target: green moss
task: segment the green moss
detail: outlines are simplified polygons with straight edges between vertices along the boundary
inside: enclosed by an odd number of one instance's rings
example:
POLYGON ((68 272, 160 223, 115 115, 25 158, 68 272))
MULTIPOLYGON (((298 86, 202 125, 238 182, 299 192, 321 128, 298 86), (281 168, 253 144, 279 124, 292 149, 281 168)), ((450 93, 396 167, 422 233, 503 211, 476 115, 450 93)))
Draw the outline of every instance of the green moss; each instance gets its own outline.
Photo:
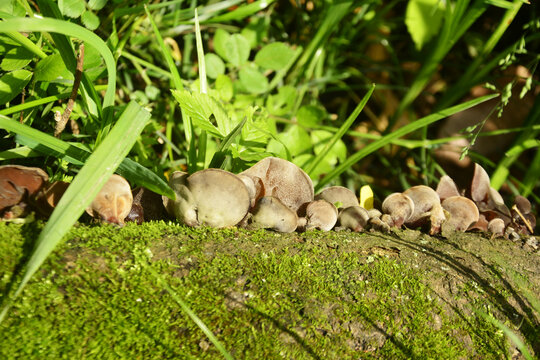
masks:
MULTIPOLYGON (((435 272, 429 262, 434 260, 414 250, 425 238, 416 242, 374 234, 331 233, 279 234, 263 231, 252 232, 236 229, 215 230, 206 228, 192 229, 170 223, 158 222, 136 226, 131 224, 124 227, 81 225, 73 229, 17 301, 1 327, 0 358, 84 358, 107 359, 130 358, 192 358, 215 359, 221 356, 198 327, 185 315, 171 297, 143 267, 134 253, 151 254, 150 263, 208 326, 236 358, 255 359, 290 358, 294 359, 383 358, 505 358, 508 346, 505 339, 491 324, 476 316, 466 302, 474 298, 497 304, 482 288, 465 279, 453 294, 434 285, 446 281, 447 272, 439 270, 447 263, 436 261, 435 272), (404 247, 404 240, 413 244, 404 247)), ((40 224, 19 225, 0 223, 0 272, 3 291, 41 228, 40 224)))

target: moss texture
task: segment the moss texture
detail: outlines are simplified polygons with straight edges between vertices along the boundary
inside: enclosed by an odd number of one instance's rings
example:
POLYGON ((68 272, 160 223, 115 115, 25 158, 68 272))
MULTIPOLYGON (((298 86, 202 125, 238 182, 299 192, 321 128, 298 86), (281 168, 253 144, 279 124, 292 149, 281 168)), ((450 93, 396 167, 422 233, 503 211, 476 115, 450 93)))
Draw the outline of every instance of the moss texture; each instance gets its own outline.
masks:
MULTIPOLYGON (((430 237, 417 231, 408 230, 386 235, 377 233, 355 234, 345 232, 290 234, 232 229, 187 228, 173 223, 151 222, 138 226, 130 224, 122 228, 105 225, 81 225, 74 228, 29 284, 0 327, 0 358, 54 359, 220 359, 218 351, 144 266, 147 261, 206 324, 236 359, 316 359, 423 358, 452 359, 520 357, 515 347, 498 328, 479 315, 479 310, 509 327, 537 354, 540 345, 539 318, 533 302, 540 292, 540 255, 526 246, 500 239, 491 240, 476 234, 464 234, 446 239, 430 237)), ((42 226, 39 222, 22 225, 0 223, 0 289, 5 295, 29 253, 42 226)))

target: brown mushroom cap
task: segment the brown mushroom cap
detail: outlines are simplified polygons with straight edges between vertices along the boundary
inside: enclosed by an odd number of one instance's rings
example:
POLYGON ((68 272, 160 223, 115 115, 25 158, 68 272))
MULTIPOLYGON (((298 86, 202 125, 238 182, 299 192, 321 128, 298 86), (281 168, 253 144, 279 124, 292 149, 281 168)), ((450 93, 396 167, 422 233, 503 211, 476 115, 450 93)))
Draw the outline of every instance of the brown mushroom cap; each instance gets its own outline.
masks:
POLYGON ((400 228, 406 220, 410 218, 414 211, 414 203, 412 199, 408 196, 402 193, 393 193, 386 197, 382 204, 382 209, 383 213, 390 215, 392 220, 390 225, 400 228))
POLYGON ((306 215, 305 217, 307 222, 305 226, 306 230, 316 229, 324 231, 330 231, 335 225, 337 221, 338 215, 338 211, 336 207, 331 203, 325 200, 316 200, 309 203, 306 208, 306 215))
POLYGON ((407 190, 403 193, 412 199, 414 203, 414 212, 405 223, 406 225, 414 227, 425 225, 428 221, 431 223, 430 235, 438 233, 442 224, 445 220, 444 212, 441 205, 439 196, 436 191, 425 185, 417 185, 419 186, 414 186, 407 190))
POLYGON ((478 209, 472 200, 461 196, 453 196, 446 198, 442 203, 442 207, 451 215, 444 225, 451 229, 462 232, 466 231, 470 226, 479 220, 479 213, 478 209))
POLYGON ((460 196, 459 190, 458 190, 457 186, 450 176, 446 175, 442 176, 437 187, 436 191, 440 198, 441 202, 448 198, 452 196, 460 196))
POLYGON ((5 165, 0 167, 0 212, 9 207, 17 204, 22 201, 26 195, 35 195, 48 180, 48 176, 43 170, 39 168, 14 165, 5 165))
POLYGON ((262 186, 262 196, 274 196, 282 201, 287 207, 296 212, 304 204, 313 200, 314 194, 313 183, 307 174, 295 164, 283 159, 272 157, 268 157, 258 162, 250 168, 242 172, 241 175, 245 175, 253 178, 257 186, 258 179, 260 179, 262 186))
POLYGON ((86 211, 91 217, 99 218, 107 222, 123 225, 124 220, 131 210, 133 199, 129 183, 121 176, 113 174, 109 180, 104 185, 86 211))
POLYGON ((471 184, 471 198, 476 204, 481 213, 490 212, 494 213, 487 216, 490 220, 494 216, 501 217, 507 225, 510 221, 511 215, 510 211, 506 206, 501 195, 495 189, 490 186, 490 179, 488 173, 479 164, 475 164, 474 175, 471 184))
POLYGON ((259 199, 254 207, 248 228, 255 229, 270 229, 285 233, 293 232, 297 227, 298 218, 295 212, 294 212, 277 198, 270 196, 266 196, 259 199))
POLYGON ((332 186, 322 190, 320 193, 315 196, 314 200, 325 200, 334 205, 341 204, 338 208, 346 208, 350 206, 359 206, 359 202, 354 192, 347 188, 342 186, 332 186))
POLYGON ((199 225, 209 226, 219 228, 237 225, 246 215, 250 206, 250 198, 248 190, 242 180, 232 173, 218 169, 207 169, 196 172, 188 177, 186 181, 186 186, 189 191, 185 200, 189 203, 193 201, 196 211, 196 218, 199 225))
POLYGON ((357 205, 353 205, 345 208, 340 211, 338 217, 338 224, 342 227, 347 228, 353 231, 358 232, 365 230, 368 225, 370 218, 368 211, 362 207, 357 205))

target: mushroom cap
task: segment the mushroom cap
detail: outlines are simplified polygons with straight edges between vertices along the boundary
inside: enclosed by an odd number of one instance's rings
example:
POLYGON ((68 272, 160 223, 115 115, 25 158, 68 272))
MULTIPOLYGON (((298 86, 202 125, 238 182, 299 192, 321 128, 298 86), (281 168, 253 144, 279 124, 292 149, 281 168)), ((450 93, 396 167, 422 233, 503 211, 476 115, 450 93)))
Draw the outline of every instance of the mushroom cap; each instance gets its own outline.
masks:
POLYGON ((362 207, 357 205, 353 205, 345 208, 340 211, 338 217, 338 222, 341 227, 347 228, 353 230, 351 231, 359 232, 363 231, 367 226, 370 219, 370 216, 368 211, 362 207))
POLYGON ((414 210, 414 203, 412 199, 408 196, 402 193, 393 193, 386 197, 382 204, 382 211, 386 214, 390 215, 392 219, 393 226, 400 228, 406 220, 413 214, 414 210))
POLYGON ((457 186, 451 177, 447 175, 445 175, 441 177, 438 185, 436 191, 440 198, 440 201, 444 201, 445 199, 450 197, 453 196, 460 196, 459 190, 458 190, 457 186))
POLYGON ((309 203, 306 208, 306 218, 307 222, 306 226, 306 230, 317 229, 324 231, 330 231, 335 225, 337 221, 338 217, 338 211, 336 207, 331 203, 325 200, 316 200, 309 203))
POLYGON ((187 205, 194 205, 196 212, 196 218, 198 225, 204 225, 219 228, 237 225, 246 215, 250 206, 250 198, 248 190, 243 181, 235 175, 229 172, 218 169, 206 169, 194 173, 187 178, 186 183, 186 187, 189 193, 185 193, 185 188, 179 195, 186 201, 187 205))
POLYGON ((243 174, 239 174, 236 176, 242 180, 248 191, 250 198, 250 208, 254 206, 257 200, 262 196, 263 188, 261 180, 257 177, 256 179, 243 174))
POLYGON ((473 201, 467 198, 460 196, 452 196, 447 198, 442 202, 442 206, 450 215, 445 224, 453 230, 463 232, 469 229, 470 226, 476 223, 479 219, 479 212, 477 207, 473 201))
POLYGON ((505 225, 504 220, 499 218, 495 218, 488 222, 487 226, 487 230, 495 236, 500 237, 498 236, 503 236, 505 232, 505 225))
POLYGON ((250 220, 250 228, 258 229, 262 228, 269 229, 285 233, 293 232, 297 227, 298 219, 297 215, 278 198, 271 196, 265 196, 258 200, 252 212, 252 216, 250 220))
POLYGON ((281 200, 281 202, 291 209, 296 212, 300 206, 313 200, 314 194, 313 183, 307 174, 295 164, 286 160, 274 157, 268 157, 261 160, 240 174, 252 177, 257 184, 257 177, 262 182, 262 195, 275 197, 281 200))
POLYGON ((322 190, 320 193, 315 196, 314 200, 325 200, 334 205, 340 202, 339 208, 345 208, 351 206, 359 206, 359 201, 354 192, 347 188, 342 186, 332 186, 322 190))
POLYGON ((99 218, 107 222, 123 225, 124 221, 131 209, 133 201, 130 185, 123 177, 113 174, 98 193, 86 211, 90 215, 95 218, 99 218))
POLYGON ((429 220, 431 224, 430 234, 438 233, 442 224, 445 220, 444 213, 441 205, 439 196, 436 191, 425 185, 417 185, 419 186, 414 186, 402 193, 413 199, 414 205, 414 209, 413 213, 405 223, 406 225, 415 227, 425 225, 429 220))
POLYGON ((48 175, 40 168, 15 165, 5 165, 0 167, 0 212, 9 207, 17 204, 22 201, 25 195, 35 195, 49 179, 48 175))
POLYGON ((475 166, 473 177, 471 184, 471 198, 476 204, 480 212, 490 211, 494 211, 500 214, 503 218, 507 217, 509 219, 504 219, 507 224, 511 215, 510 211, 506 206, 502 197, 499 192, 490 186, 490 180, 489 176, 483 167, 476 163, 475 166))
POLYGON ((51 214, 70 184, 66 182, 60 181, 55 181, 47 186, 44 191, 40 192, 36 200, 36 205, 37 209, 42 215, 46 216, 50 216, 51 214))

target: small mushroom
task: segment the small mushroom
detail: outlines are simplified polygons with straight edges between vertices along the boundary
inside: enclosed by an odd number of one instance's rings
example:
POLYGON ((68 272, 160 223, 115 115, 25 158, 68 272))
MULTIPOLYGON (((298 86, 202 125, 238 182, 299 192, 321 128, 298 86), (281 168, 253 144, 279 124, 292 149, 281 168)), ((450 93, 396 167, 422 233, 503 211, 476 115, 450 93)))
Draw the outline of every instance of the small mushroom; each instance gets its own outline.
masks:
POLYGON ((334 205, 338 208, 346 208, 350 206, 359 206, 359 202, 354 192, 347 188, 342 186, 332 186, 322 190, 320 193, 315 196, 315 200, 325 200, 334 205))
POLYGON ((443 176, 442 176, 437 187, 436 191, 440 198, 441 202, 445 200, 447 198, 454 196, 459 196, 461 195, 457 187, 457 186, 450 176, 446 175, 445 175, 443 176))
POLYGON ((402 193, 393 193, 386 197, 382 204, 382 209, 383 213, 390 215, 391 220, 388 225, 398 227, 396 228, 401 228, 405 221, 410 218, 414 211, 414 203, 412 199, 406 195, 402 193))
POLYGON ((346 228, 351 230, 355 232, 359 232, 363 231, 367 228, 370 218, 368 211, 362 207, 357 205, 353 205, 345 208, 340 211, 338 217, 338 223, 340 227, 346 228))
POLYGON ((266 196, 259 199, 252 211, 252 215, 249 221, 248 229, 269 229, 285 233, 289 233, 295 231, 297 227, 298 218, 296 214, 281 201, 278 198, 270 196, 266 196))
POLYGON ((48 180, 48 176, 43 170, 39 168, 14 165, 5 165, 0 167, 0 213, 12 206, 16 205, 25 200, 26 197, 31 196, 35 196, 48 180))
POLYGON ((250 208, 254 207, 257 201, 262 195, 264 187, 260 178, 253 178, 249 176, 241 174, 236 175, 242 180, 248 191, 250 198, 250 208))
POLYGON ((250 205, 250 198, 248 190, 243 181, 233 173, 218 169, 206 169, 193 173, 185 179, 185 174, 178 174, 173 177, 171 188, 176 192, 177 198, 173 203, 173 211, 176 217, 187 225, 192 226, 207 226, 220 228, 237 225, 247 215, 250 205))
POLYGON ((95 218, 99 218, 107 222, 122 225, 124 224, 124 220, 131 210, 133 199, 129 183, 121 176, 113 174, 109 180, 105 184, 94 199, 86 211, 90 215, 95 218))
POLYGON ((479 220, 479 213, 478 209, 472 200, 461 196, 450 196, 443 201, 442 204, 443 209, 449 213, 449 219, 446 220, 444 226, 452 230, 463 232, 467 230, 473 224, 479 220))
POLYGON ((500 237, 504 236, 505 232, 505 224, 503 219, 499 218, 494 218, 489 222, 487 226, 487 230, 492 234, 492 238, 495 237, 500 237))
POLYGON ((496 217, 502 218, 507 226, 511 222, 511 214, 509 209, 505 205, 502 197, 495 189, 490 186, 490 180, 486 171, 479 165, 475 163, 474 175, 471 184, 471 198, 476 204, 480 212, 485 215, 485 216, 488 221, 496 217))
POLYGON ((284 204, 292 210, 296 212, 302 205, 311 201, 314 199, 314 194, 313 183, 307 174, 295 164, 283 159, 272 157, 268 157, 261 160, 251 167, 240 174, 248 176, 253 179, 258 192, 260 191, 262 196, 272 196, 278 198, 284 204))
POLYGON ((316 229, 324 231, 330 231, 335 225, 337 221, 338 217, 338 211, 336 207, 331 203, 325 200, 316 200, 309 203, 308 204, 305 211, 306 212, 305 217, 306 220, 305 229, 308 230, 316 229))
POLYGON ((425 225, 428 221, 430 224, 430 234, 433 235, 439 232, 442 224, 445 220, 445 216, 441 205, 439 196, 436 191, 425 185, 418 185, 406 190, 403 194, 411 198, 414 203, 414 210, 412 215, 406 220, 405 224, 408 226, 417 227, 425 225))

